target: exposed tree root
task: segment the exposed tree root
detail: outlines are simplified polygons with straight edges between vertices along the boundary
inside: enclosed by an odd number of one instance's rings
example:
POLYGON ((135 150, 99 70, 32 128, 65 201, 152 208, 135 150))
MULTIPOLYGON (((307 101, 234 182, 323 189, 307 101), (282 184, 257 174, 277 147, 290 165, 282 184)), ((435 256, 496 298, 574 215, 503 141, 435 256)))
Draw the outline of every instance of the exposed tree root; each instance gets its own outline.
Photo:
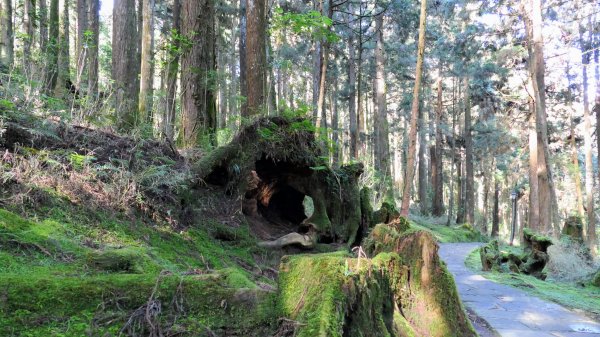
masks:
POLYGON ((263 241, 258 244, 261 247, 275 249, 279 249, 287 246, 294 245, 299 245, 307 249, 314 248, 315 244, 316 244, 314 235, 306 234, 301 234, 294 232, 285 235, 275 240, 269 241, 263 241))

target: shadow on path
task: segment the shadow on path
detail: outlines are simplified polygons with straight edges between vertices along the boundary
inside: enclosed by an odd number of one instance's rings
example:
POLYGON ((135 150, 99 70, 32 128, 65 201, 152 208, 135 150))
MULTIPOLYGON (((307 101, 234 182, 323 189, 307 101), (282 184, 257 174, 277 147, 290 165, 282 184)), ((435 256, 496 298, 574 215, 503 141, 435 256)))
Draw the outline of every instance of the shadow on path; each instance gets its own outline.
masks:
POLYGON ((461 299, 468 310, 473 312, 487 323, 503 337, 577 337, 600 336, 600 324, 584 316, 573 312, 557 304, 537 298, 515 288, 490 281, 468 269, 464 262, 469 253, 482 244, 479 243, 453 243, 449 244, 440 244, 439 255, 446 262, 448 269, 454 276, 461 299))

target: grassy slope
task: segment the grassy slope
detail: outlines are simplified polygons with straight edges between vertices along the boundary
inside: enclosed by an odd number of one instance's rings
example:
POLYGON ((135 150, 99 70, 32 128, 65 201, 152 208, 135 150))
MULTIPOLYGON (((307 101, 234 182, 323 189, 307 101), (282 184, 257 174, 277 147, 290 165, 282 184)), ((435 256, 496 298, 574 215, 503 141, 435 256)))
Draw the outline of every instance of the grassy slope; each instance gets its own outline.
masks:
MULTIPOLYGON (((543 281, 531 276, 521 274, 492 272, 483 272, 482 270, 479 249, 472 251, 464 263, 471 269, 481 274, 485 277, 496 282, 516 287, 535 296, 561 304, 570 308, 582 310, 596 316, 600 316, 600 288, 594 287, 588 284, 584 287, 575 284, 552 281, 543 281)), ((505 246, 500 248, 504 250, 505 246)))

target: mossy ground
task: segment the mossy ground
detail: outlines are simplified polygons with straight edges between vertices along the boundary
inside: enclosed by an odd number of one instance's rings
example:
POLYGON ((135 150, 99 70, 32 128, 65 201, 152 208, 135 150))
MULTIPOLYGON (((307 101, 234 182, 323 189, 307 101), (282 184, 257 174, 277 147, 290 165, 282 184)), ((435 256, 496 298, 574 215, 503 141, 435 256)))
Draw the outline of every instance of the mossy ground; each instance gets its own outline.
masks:
MULTIPOLYGON (((571 283, 559 282, 551 280, 542 281, 532 276, 522 274, 508 273, 502 273, 493 271, 487 272, 482 271, 479 249, 470 253, 464 263, 471 269, 482 274, 485 277, 496 282, 516 287, 535 296, 558 303, 567 307, 575 309, 579 309, 596 316, 600 316, 600 288, 587 284, 583 285, 571 283)), ((501 251, 507 252, 510 251, 517 254, 521 251, 518 248, 505 246, 501 246, 501 251)))
POLYGON ((428 231, 436 238, 438 242, 443 243, 468 242, 485 242, 489 239, 472 227, 467 224, 455 226, 448 226, 438 223, 431 218, 413 217, 411 223, 411 227, 420 230, 428 231))
MULTIPOLYGON (((275 304, 276 294, 268 289, 274 287, 274 281, 259 274, 253 254, 266 254, 259 250, 245 225, 235 228, 227 228, 237 237, 236 241, 222 241, 214 238, 224 225, 210 219, 201 220, 195 226, 182 230, 120 218, 114 215, 82 211, 63 200, 54 200, 54 207, 28 211, 29 219, 5 209, 0 209, 0 336, 116 336, 136 309, 147 303, 156 285, 155 299, 161 301, 162 311, 158 320, 166 331, 192 336, 210 335, 209 331, 225 331, 248 335, 273 331, 278 315, 275 304)), ((137 329, 142 333, 144 324, 137 329)))

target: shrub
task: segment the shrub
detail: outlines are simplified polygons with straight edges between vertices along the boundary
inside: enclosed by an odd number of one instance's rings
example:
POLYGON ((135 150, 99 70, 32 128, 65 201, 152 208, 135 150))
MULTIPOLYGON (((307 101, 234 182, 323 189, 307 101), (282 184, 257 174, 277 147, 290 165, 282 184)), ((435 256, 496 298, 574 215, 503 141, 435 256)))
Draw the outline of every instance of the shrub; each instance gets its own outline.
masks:
POLYGON ((550 257, 549 261, 547 265, 548 276, 554 279, 567 282, 576 282, 590 279, 598 267, 598 263, 591 258, 589 251, 586 246, 578 243, 564 236, 560 241, 548 248, 548 252, 550 257))

